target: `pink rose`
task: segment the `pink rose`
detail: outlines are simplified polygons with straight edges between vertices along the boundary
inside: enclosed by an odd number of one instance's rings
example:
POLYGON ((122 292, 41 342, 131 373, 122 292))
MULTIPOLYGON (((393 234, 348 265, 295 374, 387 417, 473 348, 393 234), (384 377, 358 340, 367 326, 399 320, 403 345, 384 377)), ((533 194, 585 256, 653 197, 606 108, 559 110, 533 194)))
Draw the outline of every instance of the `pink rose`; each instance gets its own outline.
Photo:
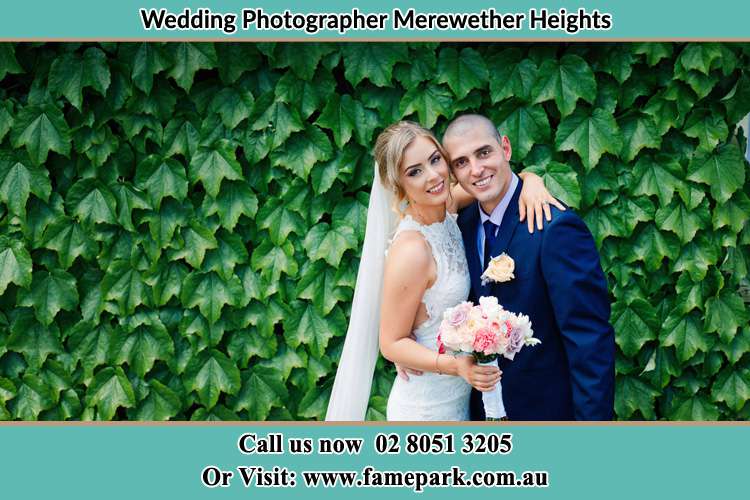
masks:
POLYGON ((473 350, 477 352, 481 352, 485 354, 492 354, 497 342, 496 334, 487 328, 481 328, 475 333, 473 344, 473 350))
POLYGON ((437 340, 438 353, 440 354, 444 354, 446 350, 445 351, 445 346, 442 341, 441 337, 442 333, 438 333, 437 340))
POLYGON ((468 316, 466 309, 461 307, 455 307, 451 312, 449 320, 449 324, 454 327, 458 327, 465 322, 468 316))
POLYGON ((508 352, 514 355, 518 353, 523 347, 525 342, 525 338, 521 329, 518 328, 510 330, 510 334, 508 348, 508 352))

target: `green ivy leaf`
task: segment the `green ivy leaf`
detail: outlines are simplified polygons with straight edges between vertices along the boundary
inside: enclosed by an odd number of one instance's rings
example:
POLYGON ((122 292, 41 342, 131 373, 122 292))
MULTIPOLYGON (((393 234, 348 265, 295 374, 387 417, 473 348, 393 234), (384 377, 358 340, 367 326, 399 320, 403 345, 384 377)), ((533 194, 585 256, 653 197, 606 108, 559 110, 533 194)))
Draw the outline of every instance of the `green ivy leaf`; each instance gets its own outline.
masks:
MULTIPOLYGON (((188 119, 182 118, 174 118, 168 122, 164 130, 163 150, 165 157, 169 157, 179 154, 186 158, 191 158, 195 153, 201 140, 200 133, 197 126, 188 119)), ((181 182, 184 172, 181 177, 177 171, 173 174, 177 179, 173 182, 181 182)), ((142 180, 145 181, 148 177, 142 180)), ((137 171, 136 175, 139 175, 137 171)))
POLYGON ((22 73, 23 69, 19 64, 15 56, 13 44, 3 43, 0 46, 0 82, 4 79, 7 74, 15 74, 22 73))
POLYGON ((750 352, 750 327, 744 326, 729 343, 723 343, 718 346, 727 357, 728 360, 733 364, 737 364, 747 352, 750 352))
POLYGON ((717 296, 709 298, 706 303, 706 322, 705 326, 706 332, 717 332, 724 343, 728 343, 734 338, 739 328, 750 322, 750 315, 747 310, 747 308, 740 296, 735 292, 724 288, 717 296))
POLYGON ((734 194, 728 202, 717 204, 713 214, 713 227, 717 230, 728 225, 734 233, 739 233, 746 226, 750 212, 750 198, 744 193, 740 191, 734 194))
POLYGON ((698 352, 708 352, 715 340, 707 337, 703 332, 702 326, 695 315, 681 316, 677 311, 673 311, 662 328, 660 339, 664 347, 675 346, 677 356, 680 362, 684 364, 689 360, 698 352))
POLYGON ((14 283, 19 286, 27 288, 32 284, 32 262, 31 257, 23 242, 0 234, 0 297, 4 293, 10 283, 14 283))
POLYGON ((31 374, 24 374, 21 383, 19 384, 16 397, 9 404, 9 408, 13 418, 21 420, 37 420, 41 412, 50 408, 54 405, 54 396, 42 378, 37 375, 31 374))
POLYGON ((687 185, 680 178, 683 174, 682 169, 678 161, 665 155, 654 157, 643 155, 638 160, 633 171, 633 176, 637 181, 632 192, 635 196, 642 195, 657 196, 662 206, 669 205, 676 191, 683 195, 683 199, 688 197, 687 185))
POLYGON ((166 46, 173 63, 168 75, 173 78, 179 87, 189 92, 192 86, 195 73, 202 69, 214 69, 218 64, 217 56, 213 44, 184 42, 179 43, 169 44, 166 46))
POLYGON ((284 321, 284 328, 287 333, 286 340, 291 347, 296 348, 301 344, 307 345, 313 355, 319 358, 324 356, 329 340, 335 336, 345 335, 347 324, 346 318, 337 306, 330 314, 323 316, 312 304, 297 301, 290 306, 294 314, 284 321))
POLYGON ((619 301, 614 303, 612 315, 616 336, 616 341, 626 356, 633 356, 640 350, 647 341, 656 339, 656 331, 658 327, 658 320, 654 308, 644 299, 637 298, 629 304, 624 304, 619 301))
POLYGON ((499 111, 496 122, 498 131, 502 134, 508 136, 513 148, 514 158, 523 161, 534 145, 541 143, 549 143, 551 136, 551 131, 547 115, 543 107, 539 105, 531 106, 505 106, 499 111))
POLYGON ((712 113, 705 110, 696 110, 688 117, 683 129, 683 133, 689 137, 699 139, 699 144, 697 150, 698 153, 710 153, 718 144, 726 139, 729 132, 727 125, 723 117, 715 113, 712 113))
POLYGON ((191 359, 186 368, 184 376, 185 389, 191 392, 196 391, 201 403, 208 408, 214 407, 218 401, 221 392, 231 395, 235 394, 240 390, 241 384, 240 372, 232 361, 222 353, 214 349, 203 352, 191 359))
POLYGON ((98 407, 99 417, 103 420, 110 420, 114 417, 118 407, 131 408, 136 405, 135 396, 132 385, 120 367, 106 367, 98 372, 90 384, 86 393, 86 398, 85 405, 89 408, 98 407))
POLYGON ((209 110, 218 113, 222 120, 224 126, 230 129, 236 128, 241 122, 249 117, 254 107, 254 98, 251 92, 247 90, 232 88, 223 88, 213 98, 209 106, 209 110))
POLYGON ((300 131, 304 129, 304 124, 302 119, 294 107, 290 108, 286 106, 283 102, 272 102, 252 125, 252 130, 257 131, 263 131, 267 133, 269 147, 272 149, 278 148, 290 137, 292 133, 300 131))
POLYGON ((417 113, 419 121, 425 127, 430 128, 434 126, 439 116, 450 117, 453 98, 449 90, 444 87, 430 83, 423 87, 416 87, 406 92, 401 99, 399 106, 399 113, 405 117, 417 113))
POLYGON ((160 209, 162 201, 165 197, 171 197, 180 202, 187 197, 188 182, 184 166, 172 158, 163 158, 156 155, 150 155, 137 165, 135 180, 135 185, 147 193, 152 204, 156 211, 160 209))
POLYGON ((346 79, 355 87, 365 78, 369 79, 376 86, 383 87, 391 84, 392 72, 395 63, 409 61, 408 50, 404 44, 397 44, 375 45, 368 43, 348 43, 343 45, 342 50, 346 79))
POLYGON ((254 270, 261 272, 261 276, 268 281, 274 281, 278 280, 282 273, 292 277, 296 275, 298 271, 298 266, 294 258, 294 249, 291 242, 287 241, 279 246, 275 246, 271 241, 263 241, 253 252, 251 258, 251 265, 254 270))
POLYGON ((712 396, 715 402, 725 402, 729 408, 735 411, 740 411, 750 397, 750 370, 746 369, 736 369, 735 367, 727 366, 718 375, 712 387, 712 396))
POLYGON ((649 66, 654 66, 664 58, 671 57, 673 52, 673 44, 671 43, 640 42, 633 45, 633 51, 635 54, 644 55, 649 66))
POLYGON ((43 104, 41 105, 30 105, 22 108, 16 117, 14 125, 11 131, 11 142, 14 148, 25 147, 31 159, 35 164, 40 165, 46 162, 50 150, 65 156, 70 154, 71 137, 70 130, 61 111, 55 106, 51 104, 43 104))
POLYGON ((243 373, 242 388, 237 396, 233 399, 232 407, 234 411, 248 410, 248 419, 258 421, 266 420, 272 408, 277 407, 283 408, 289 396, 288 391, 283 382, 282 374, 277 368, 260 366, 256 366, 243 373))
POLYGON ((44 271, 35 271, 32 276, 31 290, 28 292, 24 290, 19 290, 19 306, 33 306, 37 319, 45 326, 49 326, 60 310, 73 311, 78 304, 79 298, 75 278, 66 272, 58 269, 54 269, 50 272, 44 271))
POLYGON ((129 262, 121 260, 116 260, 108 268, 102 280, 102 289, 104 293, 104 300, 109 301, 113 301, 117 302, 119 314, 124 316, 133 314, 138 306, 142 304, 148 304, 148 299, 144 285, 144 278, 138 270, 133 268, 129 262))
POLYGON ((295 75, 300 79, 305 80, 311 80, 322 58, 336 49, 331 44, 321 43, 306 43, 302 44, 292 43, 282 43, 277 46, 276 54, 274 58, 274 66, 279 68, 290 67, 295 75))
POLYGON ((64 53, 53 61, 49 74, 49 90, 56 97, 63 96, 77 109, 81 112, 83 99, 82 90, 86 87, 91 87, 104 96, 110 84, 111 78, 109 67, 107 63, 107 57, 103 51, 94 47, 89 47, 81 56, 71 52, 64 53))
POLYGON ((678 238, 671 234, 659 231, 654 224, 647 224, 640 232, 631 246, 627 250, 627 257, 624 261, 629 263, 639 260, 644 262, 648 271, 657 271, 661 266, 665 258, 666 259, 673 261, 677 258, 680 252, 680 242, 678 238))
POLYGON ((132 67, 131 78, 136 87, 145 93, 150 94, 153 87, 154 76, 163 71, 169 67, 169 63, 162 46, 152 43, 140 43, 133 45, 123 45, 122 47, 129 52, 129 59, 132 67))
POLYGON ((315 164, 330 159, 333 154, 333 149, 327 136, 318 128, 314 126, 307 126, 305 133, 295 134, 284 144, 283 149, 271 152, 271 165, 286 168, 302 179, 306 181, 315 164))
POLYGON ((552 161, 543 166, 530 166, 524 170, 534 173, 542 178, 547 188, 553 195, 561 200, 569 206, 576 208, 581 205, 581 191, 578 176, 575 171, 570 166, 554 161, 552 161))
POLYGON ((11 213, 24 217, 26 213, 26 203, 31 192, 46 203, 51 193, 51 186, 48 171, 42 168, 34 166, 25 155, 17 155, 0 152, 0 201, 4 202, 11 213))
POLYGON ((299 111, 303 119, 309 118, 312 114, 321 109, 328 99, 336 95, 334 91, 336 83, 328 72, 320 71, 313 81, 299 79, 293 72, 287 72, 281 77, 277 83, 274 91, 276 99, 281 101, 289 105, 295 106, 299 111))
POLYGON ((345 290, 337 286, 338 278, 335 270, 321 261, 317 261, 313 263, 306 263, 302 268, 295 292, 298 298, 310 300, 316 308, 325 315, 329 314, 339 301, 343 302, 350 299, 350 294, 346 293, 345 290))
POLYGON ((679 55, 675 64, 677 66, 681 66, 685 71, 696 70, 706 75, 710 73, 714 60, 722 58, 722 52, 719 44, 715 43, 691 43, 686 46, 679 55))
MULTIPOLYGON (((368 143, 377 124, 376 114, 372 111, 365 109, 361 102, 352 99, 349 95, 340 96, 333 94, 323 109, 315 124, 332 131, 335 143, 341 149, 351 138, 353 133, 357 135, 359 142, 364 144, 368 143)), ((312 130, 319 132, 314 126, 312 130)))
POLYGON ((136 420, 143 421, 166 421, 177 416, 182 408, 182 403, 178 394, 167 386, 156 380, 152 380, 148 382, 149 390, 148 396, 140 403, 134 416, 136 420))
POLYGON ((214 235, 213 231, 204 225, 197 219, 192 219, 188 226, 180 228, 180 233, 184 243, 183 247, 173 253, 172 258, 184 258, 186 262, 196 269, 201 268, 206 251, 217 248, 218 243, 214 235))
POLYGON ((98 180, 92 179, 83 179, 74 184, 68 192, 66 199, 66 205, 68 209, 73 215, 77 216, 79 221, 95 223, 117 224, 116 204, 116 200, 112 192, 105 184, 98 180))
POLYGON ((716 421, 719 416, 719 412, 715 405, 710 402, 707 398, 701 395, 697 395, 692 397, 676 400, 670 413, 667 417, 672 420, 705 421, 716 421))
POLYGON ((598 108, 589 114, 584 110, 577 110, 572 114, 561 121, 557 130, 555 141, 555 146, 558 151, 565 151, 574 150, 580 156, 586 170, 590 171, 598 164, 599 160, 604 153, 618 154, 622 148, 623 144, 622 135, 612 114, 602 109, 598 108))
POLYGON ((696 155, 691 161, 688 168, 688 179, 697 182, 703 183, 710 186, 712 197, 719 202, 723 203, 729 200, 734 192, 741 188, 745 182, 745 163, 737 145, 731 144, 705 155, 696 155))
POLYGON ((445 48, 440 51, 438 62, 437 83, 447 83, 457 98, 461 99, 467 96, 471 90, 484 88, 490 75, 486 65, 479 52, 471 48, 463 48, 460 53, 455 48, 445 48))
POLYGON ((240 302, 244 292, 239 279, 235 276, 226 280, 213 272, 206 273, 194 272, 187 277, 183 285, 180 299, 185 307, 190 308, 197 306, 203 315, 212 323, 216 323, 221 316, 222 308, 227 305, 236 305, 240 302))
POLYGON ((91 378, 95 369, 100 366, 108 363, 110 346, 113 339, 114 333, 111 326, 105 322, 97 325, 85 321, 81 321, 72 328, 67 334, 68 339, 67 342, 68 348, 75 362, 79 362, 84 371, 84 378, 87 379, 91 378))
POLYGON ((681 243, 688 243, 693 239, 698 231, 704 226, 697 213, 688 209, 680 201, 675 201, 670 205, 659 208, 655 215, 655 221, 658 227, 662 229, 674 232, 680 239, 681 243))
POLYGON ((234 147, 228 140, 220 139, 210 147, 200 147, 192 158, 188 168, 188 174, 191 182, 195 184, 200 181, 208 194, 214 198, 218 196, 222 180, 243 180, 242 168, 236 158, 234 147))
POLYGON ((575 110, 577 100, 582 99, 593 105, 596 96, 597 86, 593 72, 587 63, 579 56, 569 54, 564 56, 559 60, 547 59, 540 65, 536 81, 532 89, 531 94, 534 104, 554 99, 563 118, 569 115, 575 110))
POLYGON ((623 136, 623 147, 620 154, 623 161, 628 162, 632 161, 643 148, 660 149, 662 139, 651 116, 639 113, 634 113, 623 119, 620 126, 623 136))
POLYGON ((626 234, 623 224, 618 215, 609 210, 604 210, 598 207, 594 207, 583 216, 584 221, 594 237, 597 247, 601 247, 603 241, 610 236, 620 236, 626 234))
POLYGON ((344 252, 349 249, 356 249, 358 244, 357 239, 352 228, 345 226, 336 226, 332 227, 325 223, 320 223, 311 228, 304 240, 303 245, 309 258, 313 261, 320 259, 324 259, 327 263, 334 267, 338 267, 344 252))
POLYGON ((288 205, 281 200, 271 200, 259 210, 257 217, 258 227, 261 229, 267 229, 273 243, 279 245, 286 241, 289 234, 294 233, 300 236, 304 234, 306 224, 303 218, 297 213, 289 209, 288 205))
POLYGON ((29 366, 35 369, 39 370, 50 354, 62 354, 63 348, 60 342, 60 332, 56 325, 44 326, 38 323, 30 309, 21 309, 11 323, 11 334, 7 342, 8 349, 22 354, 29 366))
POLYGON ((362 155, 359 151, 352 148, 345 148, 337 151, 335 157, 329 161, 321 164, 319 163, 314 166, 311 172, 311 180, 314 191, 317 196, 325 193, 330 190, 337 178, 341 178, 342 174, 351 174, 358 163, 361 159, 362 155))
POLYGON ((531 91, 537 76, 538 67, 531 59, 524 59, 521 50, 514 48, 502 51, 488 59, 488 66, 491 70, 491 76, 489 80, 490 100, 494 104, 512 97, 528 102, 531 100, 531 91))
POLYGON ((654 409, 654 399, 661 394, 651 386, 634 377, 628 376, 616 377, 615 402, 615 410, 619 418, 630 418, 636 411, 640 411, 644 419, 654 420, 656 417, 654 409))
POLYGON ((154 321, 149 324, 138 325, 134 330, 127 332, 119 328, 115 329, 110 345, 110 358, 116 365, 128 364, 135 374, 142 378, 152 369, 156 360, 168 361, 174 354, 174 347, 173 342, 166 329, 160 322, 154 321))
POLYGON ((412 88, 417 86, 424 81, 431 80, 435 76, 437 69, 437 61, 436 52, 431 47, 419 45, 415 47, 413 45, 410 54, 410 62, 397 65, 393 71, 393 75, 401 84, 405 88, 412 88))

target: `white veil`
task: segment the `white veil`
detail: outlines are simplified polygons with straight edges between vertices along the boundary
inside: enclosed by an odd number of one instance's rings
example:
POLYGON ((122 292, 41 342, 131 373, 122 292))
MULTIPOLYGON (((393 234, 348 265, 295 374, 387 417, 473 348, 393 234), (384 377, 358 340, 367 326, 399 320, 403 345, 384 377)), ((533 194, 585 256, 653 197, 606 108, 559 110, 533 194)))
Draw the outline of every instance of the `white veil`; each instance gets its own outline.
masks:
POLYGON ((367 410, 375 364, 378 356, 380 312, 385 255, 389 239, 396 227, 397 217, 393 209, 394 196, 390 191, 386 190, 381 181, 377 164, 376 163, 373 184, 371 192, 367 216, 367 225, 352 305, 351 316, 326 415, 326 421, 363 421, 367 410))

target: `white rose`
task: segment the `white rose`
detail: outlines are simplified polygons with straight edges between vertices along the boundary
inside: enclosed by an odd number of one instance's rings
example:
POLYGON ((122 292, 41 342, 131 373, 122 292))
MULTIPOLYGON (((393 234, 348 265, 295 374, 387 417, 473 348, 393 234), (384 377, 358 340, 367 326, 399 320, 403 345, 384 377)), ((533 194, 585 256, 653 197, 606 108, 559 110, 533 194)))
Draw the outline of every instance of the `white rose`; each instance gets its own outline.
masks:
POLYGON ((500 283, 509 281, 514 278, 514 274, 515 264, 512 258, 505 253, 502 254, 491 259, 486 270, 484 272, 481 277, 484 283, 492 281, 500 283))

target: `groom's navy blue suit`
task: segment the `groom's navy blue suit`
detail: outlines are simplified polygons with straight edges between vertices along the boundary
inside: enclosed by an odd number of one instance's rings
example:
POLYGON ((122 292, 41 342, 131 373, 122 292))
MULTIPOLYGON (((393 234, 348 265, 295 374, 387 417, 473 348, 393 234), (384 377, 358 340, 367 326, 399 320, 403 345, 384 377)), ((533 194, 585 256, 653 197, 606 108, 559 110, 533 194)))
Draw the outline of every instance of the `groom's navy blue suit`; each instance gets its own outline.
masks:
MULTIPOLYGON (((501 358, 503 400, 510 420, 609 420, 613 419, 615 346, 613 329, 609 322, 610 306, 606 282, 592 236, 582 220, 570 210, 560 211, 552 207, 552 222, 545 222, 544 230, 529 234, 525 222, 519 222, 518 200, 522 185, 519 181, 491 250, 492 257, 505 252, 515 261, 515 278, 508 282, 482 285, 480 277, 483 272, 477 249, 477 232, 480 227, 479 204, 474 203, 459 214, 458 223, 462 233, 472 284, 470 300, 477 302, 478 297, 494 295, 508 311, 529 315, 535 337, 541 340, 541 345, 523 348, 513 361, 501 358)), ((480 393, 474 389, 471 399, 471 412, 473 420, 484 420, 484 412, 480 393)))

